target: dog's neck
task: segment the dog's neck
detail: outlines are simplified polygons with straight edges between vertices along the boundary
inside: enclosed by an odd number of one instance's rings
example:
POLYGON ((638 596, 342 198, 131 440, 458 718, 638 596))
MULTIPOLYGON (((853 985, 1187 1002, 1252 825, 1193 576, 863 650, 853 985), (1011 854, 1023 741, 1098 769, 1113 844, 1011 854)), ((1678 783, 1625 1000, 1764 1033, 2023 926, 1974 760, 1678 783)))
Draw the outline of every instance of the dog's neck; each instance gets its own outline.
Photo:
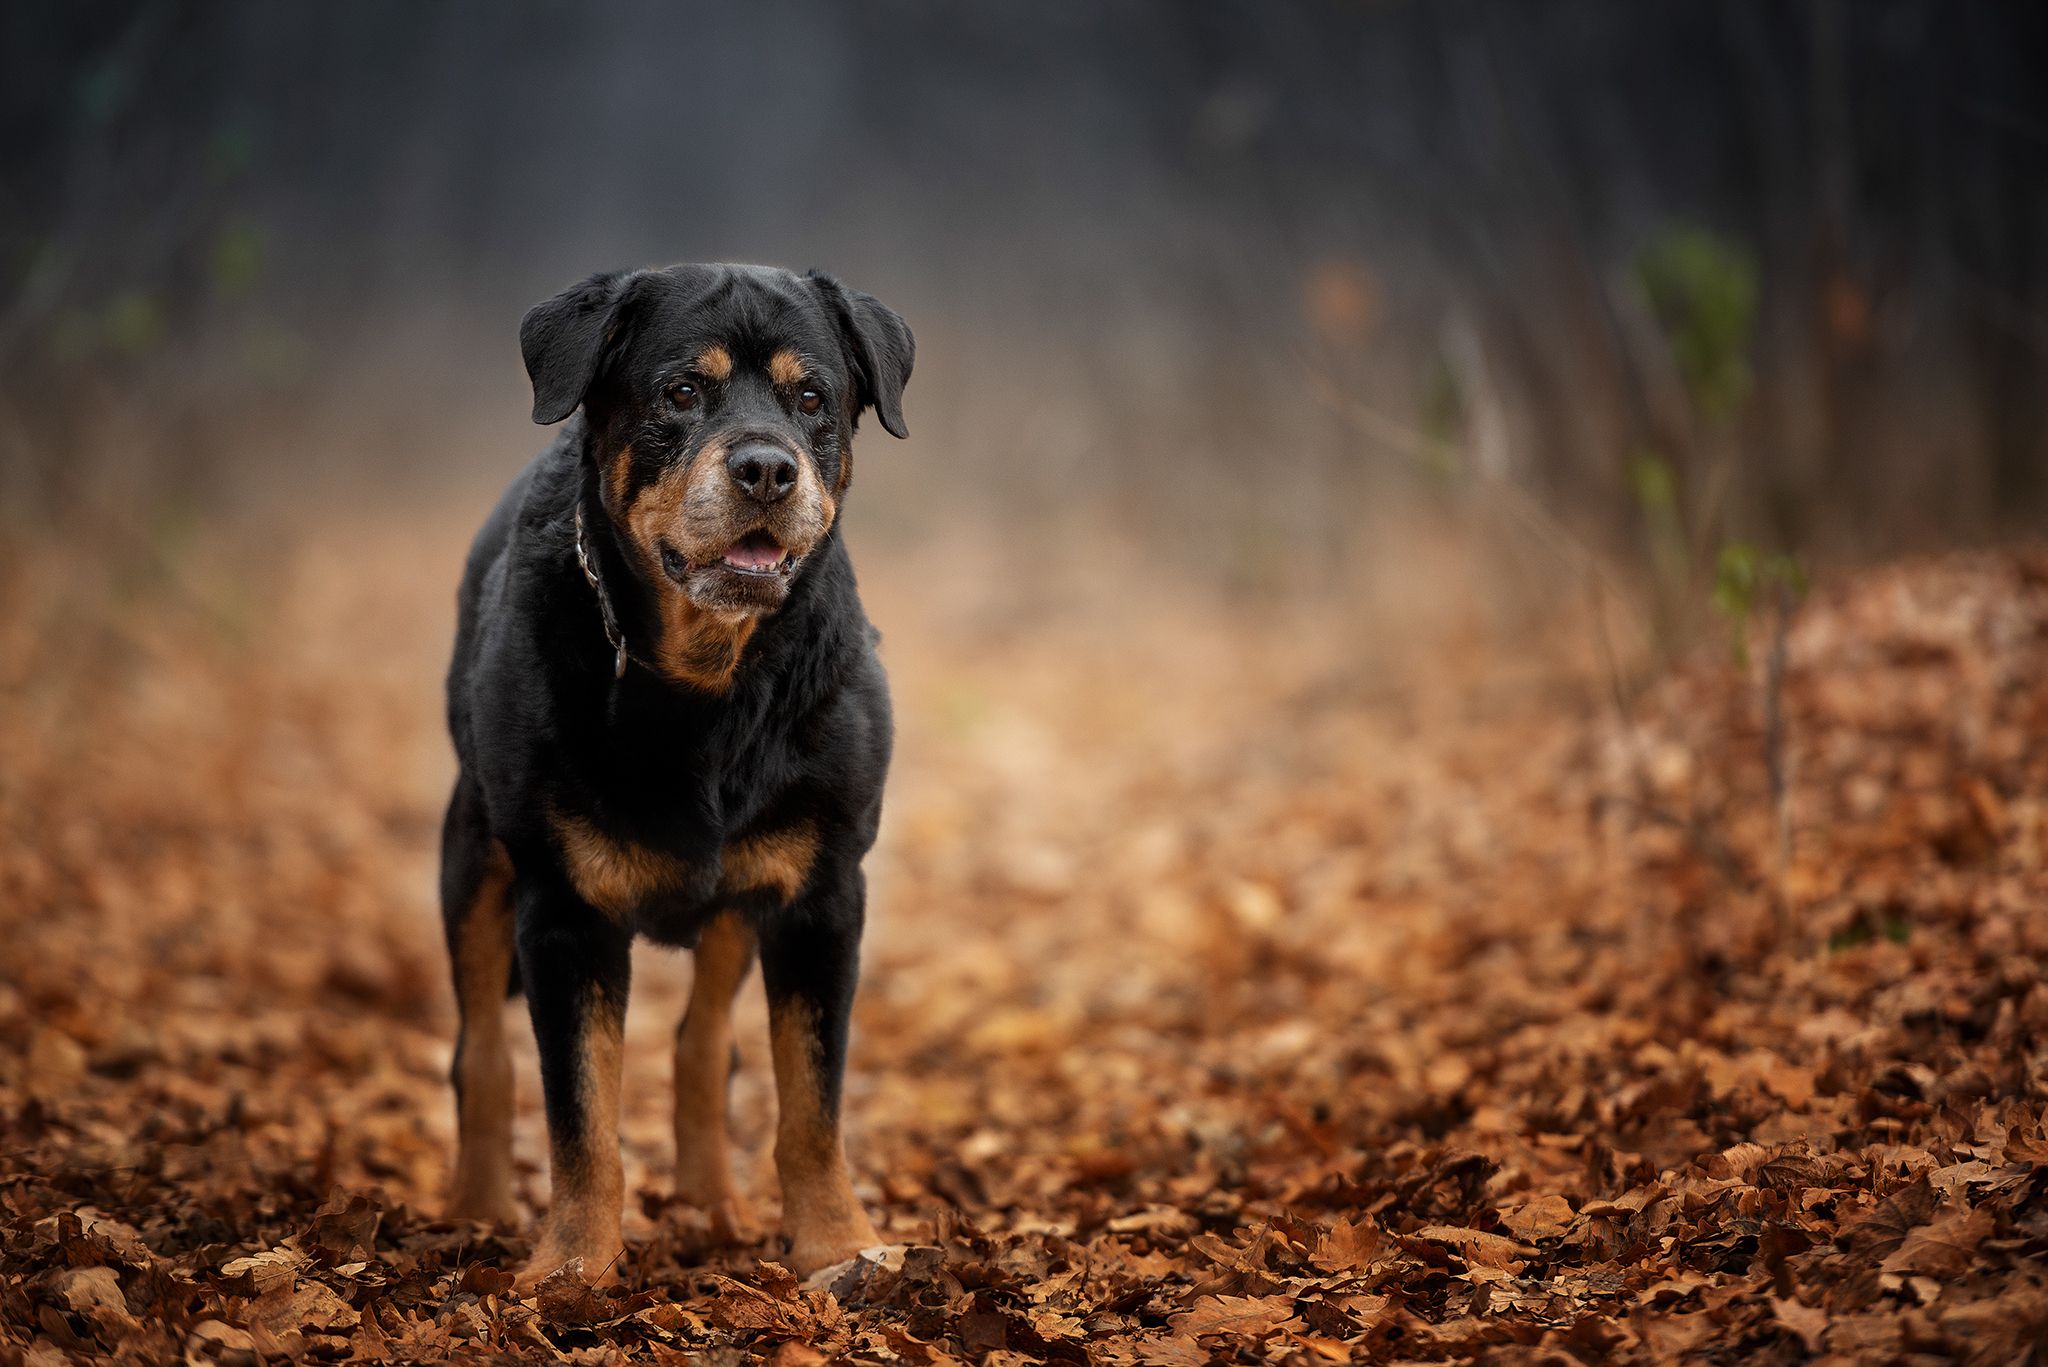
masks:
POLYGON ((621 540, 604 505, 591 467, 587 462, 574 513, 576 562, 595 600, 600 625, 613 654, 613 679, 622 681, 630 667, 637 666, 669 682, 703 692, 722 694, 729 690, 746 645, 758 623, 757 617, 719 615, 696 606, 684 591, 664 581, 654 582, 621 540))

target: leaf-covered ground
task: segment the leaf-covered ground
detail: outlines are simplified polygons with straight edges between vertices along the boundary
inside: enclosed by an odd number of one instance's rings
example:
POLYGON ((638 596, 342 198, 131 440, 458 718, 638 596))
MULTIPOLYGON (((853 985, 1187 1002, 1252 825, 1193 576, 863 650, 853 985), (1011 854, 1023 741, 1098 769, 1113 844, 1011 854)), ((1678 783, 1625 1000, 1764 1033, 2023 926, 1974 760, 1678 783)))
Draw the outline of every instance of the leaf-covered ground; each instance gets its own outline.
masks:
MULTIPOLYGON (((2048 1353, 2048 1150, 2042 1082, 2048 1011, 2048 559, 1963 555, 1823 584, 1792 630, 1784 702, 1790 802, 1772 802, 1758 677, 1707 654, 1618 707, 1590 633, 1573 619, 1511 647, 1485 631, 1383 632, 1356 603, 1221 602, 1132 570, 1125 590, 972 549, 865 561, 903 735, 884 841, 870 862, 874 910, 848 1103, 852 1165, 893 1252, 805 1288, 773 1262, 772 1105, 757 988, 745 998, 736 1125, 763 1237, 713 1248, 701 1216, 666 1199, 668 1038, 689 976, 687 955, 642 954, 628 1033, 629 1255, 613 1292, 558 1280, 524 1301, 508 1290, 527 1233, 438 1220, 450 1148, 450 1005, 431 895, 437 815, 451 769, 436 697, 460 524, 273 529, 269 551, 189 552, 110 583, 85 549, 13 554, 0 575, 0 1363, 536 1360, 813 1363, 2038 1360, 2048 1353)), ((537 1082, 523 1058, 518 1143, 528 1207, 546 1201, 537 1082)))

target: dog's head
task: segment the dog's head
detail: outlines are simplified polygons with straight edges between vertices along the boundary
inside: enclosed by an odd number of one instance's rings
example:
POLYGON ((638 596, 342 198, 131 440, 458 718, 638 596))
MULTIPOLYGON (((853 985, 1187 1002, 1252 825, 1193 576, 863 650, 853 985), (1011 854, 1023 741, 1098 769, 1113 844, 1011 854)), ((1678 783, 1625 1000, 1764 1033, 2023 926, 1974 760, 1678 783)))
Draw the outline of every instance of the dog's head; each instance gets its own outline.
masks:
POLYGON ((604 507, 652 584, 717 614, 757 614, 780 606, 800 565, 831 531, 851 477, 851 439, 861 411, 872 407, 892 435, 906 436, 900 401, 912 369, 914 340, 900 316, 877 300, 824 276, 750 266, 690 265, 593 277, 529 310, 521 325, 521 346, 534 391, 533 420, 553 424, 583 406, 604 507))

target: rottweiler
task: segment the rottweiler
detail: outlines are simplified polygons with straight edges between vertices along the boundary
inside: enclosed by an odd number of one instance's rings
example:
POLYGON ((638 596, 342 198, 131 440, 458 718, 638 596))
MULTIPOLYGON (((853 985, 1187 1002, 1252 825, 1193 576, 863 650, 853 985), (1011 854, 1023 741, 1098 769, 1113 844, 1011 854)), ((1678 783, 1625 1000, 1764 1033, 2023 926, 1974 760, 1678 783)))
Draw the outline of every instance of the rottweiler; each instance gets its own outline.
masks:
POLYGON ((444 825, 441 898, 461 1022, 453 1071, 460 1134, 451 1207, 462 1216, 512 1220, 511 1087, 503 1001, 523 991, 539 1048, 553 1196, 521 1279, 529 1285, 574 1257, 595 1280, 622 1256, 621 1043, 634 936, 694 950, 694 982, 674 1047, 676 1190, 732 1238, 748 1224, 727 1151, 727 1088, 737 1061, 729 1009, 758 952, 769 1005, 779 1116, 774 1142, 789 1266, 815 1271, 878 1241, 849 1180, 840 1133, 841 1088, 866 902, 862 860, 875 838, 893 737, 889 693, 838 521, 851 484, 853 435, 865 410, 899 438, 915 340, 896 311, 822 273, 736 265, 688 265, 596 275, 529 310, 519 330, 537 424, 568 423, 508 488, 475 537, 462 578, 446 702, 459 768, 444 825))

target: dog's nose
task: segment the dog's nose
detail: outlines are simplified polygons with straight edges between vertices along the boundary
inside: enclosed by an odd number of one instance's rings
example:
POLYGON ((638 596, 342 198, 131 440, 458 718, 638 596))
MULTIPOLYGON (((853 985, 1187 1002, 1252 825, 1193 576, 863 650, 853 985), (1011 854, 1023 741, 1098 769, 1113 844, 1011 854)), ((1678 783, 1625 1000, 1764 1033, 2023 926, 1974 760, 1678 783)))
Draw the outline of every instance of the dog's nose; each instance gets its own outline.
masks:
POLYGON ((730 476, 743 492, 755 500, 766 503, 780 500, 791 492, 797 481, 798 469, 795 457, 783 447, 770 443, 755 442, 739 446, 728 455, 726 463, 730 476))

